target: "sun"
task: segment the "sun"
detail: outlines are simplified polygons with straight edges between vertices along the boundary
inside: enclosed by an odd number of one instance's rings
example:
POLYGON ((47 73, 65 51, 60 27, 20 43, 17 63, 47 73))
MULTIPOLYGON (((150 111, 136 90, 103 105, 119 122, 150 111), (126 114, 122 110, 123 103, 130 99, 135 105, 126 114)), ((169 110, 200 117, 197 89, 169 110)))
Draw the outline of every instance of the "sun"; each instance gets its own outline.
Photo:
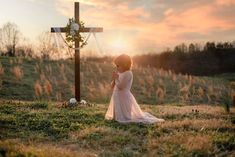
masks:
POLYGON ((122 38, 116 38, 118 39, 113 39, 110 44, 112 49, 116 50, 117 51, 127 51, 129 48, 128 41, 127 41, 122 38))
POLYGON ((108 46, 112 55, 118 55, 123 53, 127 53, 129 54, 133 53, 131 52, 133 44, 132 43, 131 39, 126 35, 116 35, 118 36, 114 36, 108 40, 108 46))
POLYGON ((113 40, 111 44, 111 45, 114 49, 121 50, 125 50, 123 49, 127 48, 127 44, 124 40, 120 39, 115 39, 117 40, 113 40))

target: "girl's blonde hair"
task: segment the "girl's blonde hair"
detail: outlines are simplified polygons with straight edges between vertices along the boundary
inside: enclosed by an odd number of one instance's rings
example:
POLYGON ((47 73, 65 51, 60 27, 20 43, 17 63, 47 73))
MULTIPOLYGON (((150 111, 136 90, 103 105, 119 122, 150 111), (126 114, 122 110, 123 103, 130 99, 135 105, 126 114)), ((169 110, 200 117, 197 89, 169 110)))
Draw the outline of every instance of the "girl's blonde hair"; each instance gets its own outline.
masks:
POLYGON ((116 66, 120 66, 124 68, 126 70, 130 70, 132 65, 132 61, 131 57, 125 54, 123 54, 119 56, 114 59, 114 63, 116 66))

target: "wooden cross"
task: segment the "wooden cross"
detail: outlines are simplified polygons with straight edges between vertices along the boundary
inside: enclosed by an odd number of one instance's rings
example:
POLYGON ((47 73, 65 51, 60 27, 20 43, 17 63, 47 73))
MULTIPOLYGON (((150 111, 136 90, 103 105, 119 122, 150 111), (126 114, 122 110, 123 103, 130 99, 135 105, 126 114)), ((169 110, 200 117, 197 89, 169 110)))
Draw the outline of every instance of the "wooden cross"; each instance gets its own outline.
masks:
MULTIPOLYGON (((76 100, 80 102, 81 98, 80 91, 80 49, 79 51, 80 44, 79 42, 75 42, 75 48, 78 48, 76 49, 75 50, 75 96, 76 100)), ((86 28, 81 28, 79 29, 79 33, 86 32, 103 32, 103 28, 99 27, 84 27, 86 28)), ((75 20, 75 21, 80 21, 79 14, 79 2, 75 2, 74 12, 75 20)), ((61 31, 61 32, 65 33, 66 31, 65 27, 59 27, 59 28, 61 31)), ((56 32, 54 31, 59 29, 58 28, 58 27, 53 27, 52 29, 51 27, 51 32, 56 32)))

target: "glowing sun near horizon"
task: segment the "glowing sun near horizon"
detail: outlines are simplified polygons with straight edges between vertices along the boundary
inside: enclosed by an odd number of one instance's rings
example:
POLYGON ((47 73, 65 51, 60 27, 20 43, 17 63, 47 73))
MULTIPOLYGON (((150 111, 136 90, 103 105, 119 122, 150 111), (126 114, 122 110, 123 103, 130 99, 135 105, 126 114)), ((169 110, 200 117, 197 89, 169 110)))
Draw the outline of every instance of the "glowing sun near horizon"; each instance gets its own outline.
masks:
POLYGON ((115 39, 110 40, 109 44, 111 49, 116 53, 114 54, 128 53, 126 52, 130 53, 131 46, 131 42, 125 38, 121 37, 117 38, 113 38, 115 39))

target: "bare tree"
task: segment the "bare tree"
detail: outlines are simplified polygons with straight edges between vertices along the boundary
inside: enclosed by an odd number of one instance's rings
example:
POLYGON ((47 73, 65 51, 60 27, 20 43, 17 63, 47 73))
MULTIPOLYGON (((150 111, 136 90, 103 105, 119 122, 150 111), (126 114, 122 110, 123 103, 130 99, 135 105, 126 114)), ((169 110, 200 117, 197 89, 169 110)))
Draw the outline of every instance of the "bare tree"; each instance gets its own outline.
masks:
POLYGON ((31 43, 29 39, 25 38, 22 38, 20 44, 17 48, 16 50, 17 56, 28 57, 34 57, 34 50, 33 46, 34 47, 32 43, 31 43))
POLYGON ((53 44, 52 45, 52 40, 51 33, 49 32, 45 32, 41 33, 38 37, 39 44, 38 45, 38 52, 41 56, 42 58, 47 59, 51 58, 51 57, 55 52, 56 50, 53 44))
POLYGON ((68 48, 66 44, 65 44, 63 39, 58 35, 57 37, 54 36, 55 34, 52 35, 50 32, 42 32, 38 37, 38 44, 37 53, 40 54, 41 57, 45 59, 57 59, 61 58, 72 57, 72 54, 71 49, 68 48))
POLYGON ((2 45, 5 49, 6 52, 11 56, 15 56, 15 52, 17 44, 19 43, 20 37, 20 32, 17 25, 13 23, 9 22, 5 24, 4 24, 2 28, 1 27, 0 36, 0 40, 1 44, 0 45, 2 45))

